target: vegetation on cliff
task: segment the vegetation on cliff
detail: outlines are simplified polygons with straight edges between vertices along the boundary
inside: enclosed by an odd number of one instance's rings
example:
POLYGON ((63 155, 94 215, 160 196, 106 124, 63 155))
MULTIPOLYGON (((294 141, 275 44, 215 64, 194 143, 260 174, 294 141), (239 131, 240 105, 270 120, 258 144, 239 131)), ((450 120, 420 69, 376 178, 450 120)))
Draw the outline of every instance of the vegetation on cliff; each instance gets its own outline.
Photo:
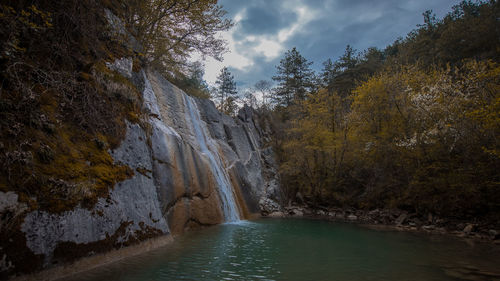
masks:
POLYGON ((213 1, 71 1, 57 2, 40 0, 36 1, 3 1, 0 7, 0 79, 0 191, 14 191, 20 195, 20 200, 29 203, 30 208, 59 212, 70 209, 79 204, 90 208, 100 197, 105 197, 114 184, 132 176, 134 172, 130 168, 114 163, 109 151, 119 145, 125 134, 126 121, 140 124, 142 101, 140 90, 124 75, 106 66, 117 58, 128 57, 133 58, 133 72, 138 72, 145 63, 151 65, 192 94, 206 98, 209 91, 201 78, 203 74, 199 64, 185 64, 186 59, 194 50, 217 58, 224 49, 223 42, 214 36, 216 32, 226 29, 232 24, 223 18, 225 12, 213 1))

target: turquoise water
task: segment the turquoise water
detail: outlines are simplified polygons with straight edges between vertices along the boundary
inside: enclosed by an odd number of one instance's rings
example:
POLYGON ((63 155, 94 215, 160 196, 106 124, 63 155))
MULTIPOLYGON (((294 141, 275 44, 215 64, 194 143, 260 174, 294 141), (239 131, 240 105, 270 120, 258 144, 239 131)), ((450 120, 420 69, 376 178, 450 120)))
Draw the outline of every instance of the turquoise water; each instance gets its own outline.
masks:
POLYGON ((263 219, 232 224, 226 224, 188 233, 178 238, 172 243, 162 248, 84 273, 64 280, 118 280, 122 281, 155 280, 500 280, 500 246, 487 243, 470 243, 447 236, 436 236, 387 231, 378 231, 349 224, 310 220, 288 219, 263 219))

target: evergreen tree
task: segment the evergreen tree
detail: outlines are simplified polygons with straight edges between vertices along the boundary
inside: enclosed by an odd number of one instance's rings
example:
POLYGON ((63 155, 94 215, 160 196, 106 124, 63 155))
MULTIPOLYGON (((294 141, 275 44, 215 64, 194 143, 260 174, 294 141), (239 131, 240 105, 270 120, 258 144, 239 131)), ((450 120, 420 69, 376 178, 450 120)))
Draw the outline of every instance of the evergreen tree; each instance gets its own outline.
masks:
POLYGON ((219 103, 219 110, 225 113, 230 113, 230 110, 234 108, 234 104, 237 97, 236 83, 235 83, 233 75, 229 71, 227 67, 224 67, 217 78, 216 82, 217 88, 215 92, 215 97, 219 103))
POLYGON ((336 74, 335 66, 331 59, 330 58, 323 62, 323 69, 321 75, 320 75, 322 87, 326 88, 330 92, 333 90, 332 87, 333 82, 335 78, 336 74))
POLYGON ((294 48, 286 52, 285 56, 277 67, 277 75, 271 78, 279 83, 274 94, 274 99, 277 105, 287 107, 293 104, 297 100, 304 100, 308 92, 314 89, 314 73, 310 68, 311 62, 308 61, 294 48))
POLYGON ((333 74, 334 79, 330 81, 329 87, 335 89, 342 98, 349 96, 352 90, 356 85, 357 81, 360 77, 360 72, 356 70, 359 63, 359 57, 356 50, 355 50, 349 45, 347 45, 344 54, 334 63, 333 74))

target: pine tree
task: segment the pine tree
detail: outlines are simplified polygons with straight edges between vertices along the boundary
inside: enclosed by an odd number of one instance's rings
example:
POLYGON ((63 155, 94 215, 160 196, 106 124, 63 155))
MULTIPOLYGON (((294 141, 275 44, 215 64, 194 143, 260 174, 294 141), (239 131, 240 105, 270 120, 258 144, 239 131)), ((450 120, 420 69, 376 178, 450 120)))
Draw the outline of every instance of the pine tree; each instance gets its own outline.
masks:
POLYGON ((293 104, 297 100, 304 100, 308 92, 314 89, 314 73, 310 68, 311 62, 308 61, 294 48, 286 52, 285 56, 277 67, 277 75, 271 78, 279 83, 274 94, 274 100, 277 105, 287 107, 293 104))
POLYGON ((224 67, 217 78, 216 82, 217 88, 215 93, 215 97, 219 103, 219 110, 225 113, 230 113, 230 110, 234 108, 234 103, 237 97, 237 93, 236 84, 233 76, 229 71, 227 67, 224 67))
POLYGON ((320 76, 321 80, 322 87, 323 87, 329 90, 329 92, 333 90, 332 88, 333 82, 337 74, 334 63, 333 63, 331 59, 330 58, 323 62, 323 69, 320 76))

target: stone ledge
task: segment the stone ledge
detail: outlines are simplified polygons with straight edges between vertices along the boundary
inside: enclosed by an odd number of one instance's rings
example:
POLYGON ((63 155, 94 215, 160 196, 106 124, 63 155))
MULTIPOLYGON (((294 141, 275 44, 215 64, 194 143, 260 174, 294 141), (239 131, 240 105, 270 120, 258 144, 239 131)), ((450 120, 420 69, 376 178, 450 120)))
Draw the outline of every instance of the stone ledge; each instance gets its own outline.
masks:
POLYGON ((102 254, 98 254, 94 256, 83 258, 73 263, 58 266, 46 269, 39 272, 27 275, 24 275, 8 279, 11 281, 44 281, 61 280, 65 277, 89 270, 115 262, 125 258, 141 254, 166 245, 173 241, 172 235, 166 235, 147 240, 135 245, 122 248, 117 250, 113 250, 102 254))

